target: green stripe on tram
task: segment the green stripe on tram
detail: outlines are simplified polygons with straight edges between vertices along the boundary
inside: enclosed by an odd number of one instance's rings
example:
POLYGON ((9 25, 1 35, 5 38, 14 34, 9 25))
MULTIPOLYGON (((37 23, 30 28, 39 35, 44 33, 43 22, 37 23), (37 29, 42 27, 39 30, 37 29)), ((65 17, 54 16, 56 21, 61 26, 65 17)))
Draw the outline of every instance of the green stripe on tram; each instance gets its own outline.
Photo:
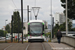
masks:
POLYGON ((45 24, 43 23, 42 23, 43 25, 45 24))
POLYGON ((44 34, 43 35, 44 37, 44 34))
POLYGON ((28 36, 30 36, 29 33, 28 36))

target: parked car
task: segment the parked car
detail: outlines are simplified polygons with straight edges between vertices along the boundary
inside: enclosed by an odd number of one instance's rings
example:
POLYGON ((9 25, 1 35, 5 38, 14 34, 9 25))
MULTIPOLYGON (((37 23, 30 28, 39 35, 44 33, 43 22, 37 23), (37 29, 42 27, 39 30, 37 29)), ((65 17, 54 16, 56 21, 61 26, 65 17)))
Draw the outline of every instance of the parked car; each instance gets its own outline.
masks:
POLYGON ((6 37, 1 37, 1 40, 4 40, 5 38, 6 37))
POLYGON ((0 35, 0 40, 4 40, 6 38, 1 36, 0 35))
POLYGON ((6 40, 10 40, 12 38, 7 37, 9 38, 6 38, 6 40))
MULTIPOLYGON (((23 41, 26 41, 26 39, 27 38, 23 37, 23 41)), ((21 37, 19 41, 22 41, 22 39, 21 37)))

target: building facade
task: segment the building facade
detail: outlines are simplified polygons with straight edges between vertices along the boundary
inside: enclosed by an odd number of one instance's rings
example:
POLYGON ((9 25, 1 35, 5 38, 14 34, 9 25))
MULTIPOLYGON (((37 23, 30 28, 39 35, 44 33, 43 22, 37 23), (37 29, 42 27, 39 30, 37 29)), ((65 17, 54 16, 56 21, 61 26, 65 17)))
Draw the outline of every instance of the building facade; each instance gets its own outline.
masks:
POLYGON ((54 20, 55 25, 56 24, 60 24, 59 25, 64 23, 66 21, 66 17, 65 17, 64 13, 55 13, 54 20))
POLYGON ((24 25, 25 29, 23 29, 23 34, 27 34, 28 32, 28 23, 27 22, 23 22, 23 27, 24 25))
POLYGON ((44 27, 44 28, 48 28, 48 23, 44 20, 43 20, 45 24, 44 27))

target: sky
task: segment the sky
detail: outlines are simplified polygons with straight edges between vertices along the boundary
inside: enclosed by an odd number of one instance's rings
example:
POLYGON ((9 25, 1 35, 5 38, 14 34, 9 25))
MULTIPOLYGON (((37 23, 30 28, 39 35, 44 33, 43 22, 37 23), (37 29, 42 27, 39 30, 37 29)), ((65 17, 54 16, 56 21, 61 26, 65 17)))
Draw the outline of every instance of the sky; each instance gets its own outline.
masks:
MULTIPOLYGON (((4 25, 5 27, 5 20, 7 20, 9 21, 6 21, 6 25, 7 24, 11 22, 11 15, 13 15, 13 12, 17 10, 14 9, 22 9, 21 8, 21 2, 20 4, 21 0, 0 0, 0 29, 3 28, 4 25)), ((47 24, 51 24, 51 19, 50 15, 51 11, 50 12, 51 8, 51 3, 50 2, 51 0, 23 0, 23 9, 27 9, 27 5, 29 5, 29 8, 32 9, 32 7, 36 7, 34 6, 39 7, 40 7, 38 15, 38 19, 43 20, 45 20, 49 23, 47 24)), ((60 0, 52 0, 52 10, 53 17, 56 12, 63 13, 64 8, 60 6, 62 5, 61 4, 60 0)), ((28 21, 27 20, 27 10, 24 10, 23 13, 24 14, 23 17, 24 22, 28 21)), ((30 15, 30 16, 32 19, 33 21, 35 19, 33 11, 32 11, 30 15)), ((20 14, 22 12, 19 10, 20 14)))

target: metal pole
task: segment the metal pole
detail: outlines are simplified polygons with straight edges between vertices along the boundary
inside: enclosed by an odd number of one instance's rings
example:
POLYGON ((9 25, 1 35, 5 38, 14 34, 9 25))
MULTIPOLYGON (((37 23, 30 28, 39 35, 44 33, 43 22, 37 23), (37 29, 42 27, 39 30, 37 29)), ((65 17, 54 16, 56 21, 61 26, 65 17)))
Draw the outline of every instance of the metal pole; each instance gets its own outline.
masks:
POLYGON ((18 23, 18 44, 19 42, 19 21, 18 23))
POLYGON ((29 11, 30 13, 30 20, 32 20, 31 11, 29 11))
POLYGON ((52 39, 52 0, 51 1, 51 16, 50 14, 51 18, 51 41, 52 39))
MULTIPOLYGON (((5 20, 5 32, 6 30, 6 21, 8 20, 5 20)), ((6 41, 6 32, 5 34, 5 43, 6 41)))
POLYGON ((67 9, 67 0, 66 1, 66 35, 68 35, 68 25, 67 18, 68 14, 67 9))
POLYGON ((21 11, 22 23, 22 44, 23 42, 23 0, 21 0, 21 11))
POLYGON ((12 19, 11 21, 11 43, 12 41, 12 19))
POLYGON ((52 15, 51 17, 51 41, 52 39, 52 15))
MULTIPOLYGON (((6 33, 5 34, 5 43, 6 41, 6 33)), ((6 19, 5 21, 5 29, 6 27, 6 19)), ((6 31, 6 29, 4 30, 6 31)))
POLYGON ((19 42, 19 13, 18 16, 18 22, 17 20, 18 24, 18 44, 19 42))
POLYGON ((29 23, 29 6, 28 4, 27 9, 28 21, 29 23))
POLYGON ((11 42, 13 42, 13 16, 12 14, 11 26, 11 42))
POLYGON ((54 38, 54 18, 52 16, 52 38, 54 38))

